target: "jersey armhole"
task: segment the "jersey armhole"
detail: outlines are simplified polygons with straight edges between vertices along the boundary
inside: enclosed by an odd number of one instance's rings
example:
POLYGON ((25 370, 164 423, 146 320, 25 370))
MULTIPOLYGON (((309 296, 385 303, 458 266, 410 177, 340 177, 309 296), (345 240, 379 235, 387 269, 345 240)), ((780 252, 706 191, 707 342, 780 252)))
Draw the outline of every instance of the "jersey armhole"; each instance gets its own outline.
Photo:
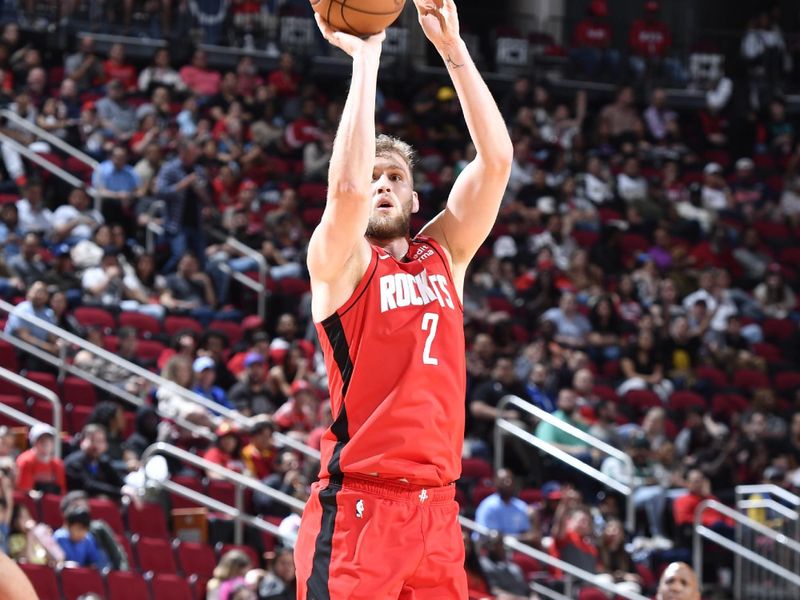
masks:
POLYGON ((323 325, 335 316, 341 317, 352 308, 365 292, 368 288, 369 284, 373 278, 378 264, 378 252, 375 247, 370 245, 371 255, 370 262, 362 278, 346 302, 338 309, 328 317, 322 320, 319 324, 323 325))
POLYGON ((423 235, 416 235, 414 241, 425 243, 429 245, 436 252, 443 264, 449 281, 453 289, 455 300, 462 313, 464 312, 463 305, 457 291, 452 272, 451 266, 440 244, 436 240, 429 236, 423 235))

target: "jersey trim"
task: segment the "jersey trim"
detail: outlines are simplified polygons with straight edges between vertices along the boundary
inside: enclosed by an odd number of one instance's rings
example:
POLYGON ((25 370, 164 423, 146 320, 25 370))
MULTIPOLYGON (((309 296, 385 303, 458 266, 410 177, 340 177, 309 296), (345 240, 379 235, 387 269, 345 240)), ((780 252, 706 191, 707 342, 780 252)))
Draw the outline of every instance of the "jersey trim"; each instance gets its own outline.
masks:
POLYGON ((349 440, 349 427, 345 400, 354 368, 350 354, 349 347, 339 314, 335 313, 323 322, 323 328, 331 348, 334 360, 339 370, 342 381, 342 404, 331 427, 331 432, 335 435, 337 440, 327 468, 332 479, 341 478, 340 457, 342 449, 349 440))
POLYGON ((425 243, 431 246, 431 247, 441 259, 448 277, 455 293, 455 299, 462 313, 464 312, 463 304, 457 290, 450 264, 439 242, 429 236, 423 235, 417 235, 412 241, 420 243, 425 243))
POLYGON ((329 484, 325 489, 320 490, 318 497, 322 511, 320 527, 315 543, 314 553, 311 572, 307 580, 308 598, 316 600, 330 600, 330 591, 329 587, 330 569, 334 530, 338 506, 337 498, 339 486, 329 484))

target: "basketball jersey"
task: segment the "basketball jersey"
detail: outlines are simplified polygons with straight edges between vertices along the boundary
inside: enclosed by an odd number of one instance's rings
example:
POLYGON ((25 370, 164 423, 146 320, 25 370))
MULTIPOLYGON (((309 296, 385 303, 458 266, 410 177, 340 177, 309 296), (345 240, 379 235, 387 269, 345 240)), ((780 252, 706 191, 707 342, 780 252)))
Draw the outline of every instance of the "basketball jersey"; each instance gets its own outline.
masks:
POLYGON ((346 474, 376 475, 390 479, 406 479, 412 483, 429 486, 445 485, 459 478, 463 442, 466 380, 463 311, 444 252, 437 242, 427 237, 418 236, 411 241, 407 254, 400 261, 374 245, 368 268, 348 301, 332 315, 316 325, 326 362, 334 422, 321 439, 321 478, 336 478, 346 474))

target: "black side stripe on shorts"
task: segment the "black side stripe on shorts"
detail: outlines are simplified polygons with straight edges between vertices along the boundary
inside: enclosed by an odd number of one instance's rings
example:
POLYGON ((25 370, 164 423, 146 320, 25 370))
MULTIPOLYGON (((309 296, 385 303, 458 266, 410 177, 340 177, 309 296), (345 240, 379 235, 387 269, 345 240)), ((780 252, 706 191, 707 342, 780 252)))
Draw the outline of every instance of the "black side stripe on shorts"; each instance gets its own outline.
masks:
POLYGON ((325 332, 342 379, 342 406, 330 429, 336 437, 337 441, 327 467, 330 477, 330 484, 318 493, 322 511, 321 526, 316 540, 311 573, 307 582, 308 600, 330 600, 330 593, 328 588, 333 534, 337 508, 337 496, 343 477, 339 462, 342 449, 349 440, 347 411, 344 400, 348 389, 353 370, 353 366, 346 337, 339 315, 335 313, 322 323, 325 332))

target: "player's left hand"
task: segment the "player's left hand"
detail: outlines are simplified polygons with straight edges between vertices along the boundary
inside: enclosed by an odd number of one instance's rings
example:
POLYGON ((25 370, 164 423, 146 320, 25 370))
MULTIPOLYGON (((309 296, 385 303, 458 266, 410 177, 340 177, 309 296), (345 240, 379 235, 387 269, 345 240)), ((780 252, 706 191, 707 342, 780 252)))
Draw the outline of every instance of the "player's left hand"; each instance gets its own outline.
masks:
POLYGON ((460 37, 458 16, 454 0, 413 0, 418 12, 418 19, 427 38, 440 50, 459 41, 460 37))

